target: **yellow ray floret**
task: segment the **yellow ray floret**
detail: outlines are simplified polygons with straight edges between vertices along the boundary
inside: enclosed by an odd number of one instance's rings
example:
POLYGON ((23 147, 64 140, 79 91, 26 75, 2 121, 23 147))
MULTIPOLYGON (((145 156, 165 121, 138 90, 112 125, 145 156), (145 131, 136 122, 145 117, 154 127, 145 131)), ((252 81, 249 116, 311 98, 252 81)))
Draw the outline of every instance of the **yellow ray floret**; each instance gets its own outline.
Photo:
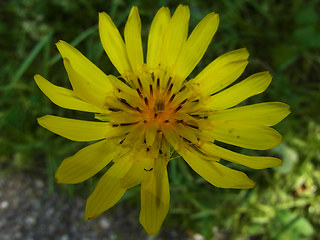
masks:
POLYGON ((163 7, 157 12, 151 24, 147 47, 147 57, 143 55, 143 41, 141 37, 142 26, 138 8, 132 7, 124 29, 124 40, 108 14, 99 12, 99 33, 104 50, 119 73, 118 77, 104 73, 76 49, 64 41, 58 41, 57 47, 61 55, 73 90, 54 85, 38 74, 34 78, 36 83, 44 94, 54 103, 63 108, 94 113, 95 121, 84 121, 49 115, 38 118, 38 123, 45 128, 59 135, 74 141, 97 141, 79 151, 62 162, 55 175, 59 183, 76 184, 86 180, 102 170, 107 164, 111 165, 102 177, 86 202, 85 219, 93 219, 116 204, 130 187, 141 185, 141 201, 140 222, 148 234, 157 234, 169 210, 170 196, 167 167, 168 163, 174 160, 171 155, 174 151, 180 155, 194 171, 214 186, 224 188, 246 189, 254 187, 255 183, 244 173, 227 167, 220 163, 220 158, 255 169, 261 169, 281 166, 281 159, 269 156, 249 156, 237 153, 219 146, 219 142, 255 150, 266 150, 279 145, 283 137, 271 127, 278 123, 290 113, 289 106, 279 102, 259 103, 241 107, 237 106, 248 98, 264 92, 271 82, 272 76, 267 72, 256 73, 239 82, 235 82, 247 67, 249 54, 245 48, 228 52, 217 58, 192 79, 187 78, 200 61, 213 38, 219 24, 219 15, 213 12, 204 17, 188 37, 190 12, 189 6, 179 5, 171 17, 169 8, 163 7))

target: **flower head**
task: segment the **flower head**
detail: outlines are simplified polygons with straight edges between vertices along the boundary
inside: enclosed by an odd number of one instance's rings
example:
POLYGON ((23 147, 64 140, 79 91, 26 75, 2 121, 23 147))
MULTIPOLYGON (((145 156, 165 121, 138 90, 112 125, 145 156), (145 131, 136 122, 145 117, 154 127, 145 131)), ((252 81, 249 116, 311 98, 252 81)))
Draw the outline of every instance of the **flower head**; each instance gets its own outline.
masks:
POLYGON ((219 24, 219 15, 211 12, 199 23, 188 38, 188 23, 190 15, 188 6, 179 5, 172 17, 168 8, 164 7, 159 10, 152 23, 149 34, 146 64, 144 61, 141 36, 141 23, 137 7, 133 7, 126 23, 123 38, 107 13, 99 13, 99 31, 102 44, 113 65, 117 68, 120 76, 106 75, 72 46, 60 40, 57 45, 69 77, 73 90, 55 86, 39 75, 35 75, 35 80, 41 90, 56 104, 65 108, 95 113, 95 118, 100 121, 83 121, 48 115, 37 119, 40 125, 61 136, 76 141, 99 141, 88 146, 63 161, 55 174, 59 183, 75 184, 86 180, 101 170, 109 163, 114 163, 100 180, 87 201, 85 219, 93 219, 114 205, 130 187, 141 184, 141 203, 140 222, 149 234, 157 234, 169 208, 169 186, 167 172, 167 165, 173 150, 180 154, 190 167, 214 186, 225 188, 252 188, 255 184, 242 172, 231 169, 219 163, 221 159, 258 169, 281 166, 281 160, 271 157, 246 156, 223 148, 215 143, 220 142, 251 149, 262 150, 273 148, 281 142, 281 135, 270 127, 276 124, 289 114, 289 106, 283 103, 271 102, 238 107, 233 107, 246 99, 264 91, 272 81, 269 72, 257 73, 228 88, 243 72, 248 62, 248 53, 245 48, 229 52, 217 58, 193 79, 186 80, 203 56, 219 24))

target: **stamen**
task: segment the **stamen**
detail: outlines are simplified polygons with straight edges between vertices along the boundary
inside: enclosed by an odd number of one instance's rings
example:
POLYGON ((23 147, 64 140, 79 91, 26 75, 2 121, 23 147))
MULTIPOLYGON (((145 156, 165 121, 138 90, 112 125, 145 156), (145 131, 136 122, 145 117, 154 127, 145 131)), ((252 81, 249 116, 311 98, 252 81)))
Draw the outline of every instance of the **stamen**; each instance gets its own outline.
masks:
POLYGON ((175 98, 176 94, 173 94, 169 100, 169 102, 173 102, 171 101, 175 98))
POLYGON ((130 108, 133 108, 126 100, 122 98, 118 98, 119 101, 124 104, 130 108))
POLYGON ((180 92, 184 91, 186 89, 186 85, 185 85, 178 91, 180 92))
POLYGON ((157 100, 155 104, 155 111, 163 111, 165 108, 165 102, 162 100, 157 100))
POLYGON ((137 78, 138 83, 140 88, 142 89, 140 90, 143 90, 143 86, 141 82, 140 78, 137 78))
POLYGON ((194 149, 192 150, 194 150, 202 155, 206 156, 207 158, 207 155, 203 152, 202 152, 200 148, 194 144, 189 145, 194 149))
POLYGON ((141 92, 139 88, 136 88, 136 90, 141 98, 143 97, 141 92))
POLYGON ((170 76, 167 83, 166 87, 167 89, 170 84, 172 80, 172 77, 170 76))
POLYGON ((199 127, 194 125, 189 124, 185 124, 188 126, 195 129, 199 129, 199 127))
POLYGON ((149 105, 148 98, 146 96, 144 99, 145 104, 148 106, 149 105))
POLYGON ((128 126, 133 125, 139 123, 139 121, 135 122, 129 123, 120 123, 120 126, 128 126))
POLYGON ((168 90, 168 94, 170 94, 173 87, 173 84, 170 84, 170 86, 168 90))
POLYGON ((157 89, 161 88, 160 87, 160 80, 158 76, 157 81, 157 89))
POLYGON ((189 99, 186 99, 184 100, 179 104, 182 105, 185 103, 187 103, 185 102, 189 99))
POLYGON ((206 119, 209 117, 207 115, 201 116, 203 115, 197 114, 189 114, 190 116, 198 119, 206 119))
POLYGON ((183 140, 189 144, 193 143, 192 142, 184 137, 179 136, 183 139, 183 140))
POLYGON ((175 109, 175 112, 177 112, 183 107, 181 105, 179 106, 175 109))
POLYGON ((150 89, 150 95, 153 95, 153 87, 150 83, 149 87, 150 89))
POLYGON ((115 108, 108 108, 110 111, 114 112, 123 111, 121 109, 115 108))
POLYGON ((154 72, 152 72, 151 75, 151 77, 154 83, 155 78, 154 73, 154 72))

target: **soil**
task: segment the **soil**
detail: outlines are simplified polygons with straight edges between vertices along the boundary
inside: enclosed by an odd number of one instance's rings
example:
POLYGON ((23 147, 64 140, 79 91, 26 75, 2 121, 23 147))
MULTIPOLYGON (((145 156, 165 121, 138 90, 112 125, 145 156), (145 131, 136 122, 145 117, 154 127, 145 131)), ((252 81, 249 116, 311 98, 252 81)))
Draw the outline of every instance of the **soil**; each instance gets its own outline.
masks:
POLYGON ((156 240, 169 239, 176 239, 178 240, 191 239, 186 236, 185 231, 174 229, 163 228, 158 236, 148 236, 138 221, 139 209, 126 208, 123 203, 119 203, 111 213, 106 212, 96 219, 89 221, 84 221, 83 217, 85 206, 85 198, 78 196, 68 197, 61 193, 57 192, 49 195, 47 185, 44 180, 21 174, 13 174, 8 177, 0 176, 0 240, 79 240, 114 240, 118 239, 135 240, 152 239, 156 240))

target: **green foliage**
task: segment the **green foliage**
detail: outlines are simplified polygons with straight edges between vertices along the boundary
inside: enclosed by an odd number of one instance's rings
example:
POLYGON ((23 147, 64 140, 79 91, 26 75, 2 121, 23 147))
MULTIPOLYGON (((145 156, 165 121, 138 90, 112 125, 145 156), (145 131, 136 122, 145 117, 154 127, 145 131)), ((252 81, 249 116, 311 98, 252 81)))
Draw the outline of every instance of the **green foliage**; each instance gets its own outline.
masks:
MULTIPOLYGON (((267 92, 248 100, 247 103, 266 101, 282 101, 290 104, 292 111, 291 115, 276 127, 284 136, 283 144, 264 154, 278 156, 284 160, 284 165, 278 168, 258 171, 242 168, 245 172, 257 182, 257 187, 251 190, 231 190, 215 188, 196 175, 181 158, 169 163, 169 169, 171 188, 171 209, 164 226, 169 225, 200 233, 209 238, 223 234, 231 239, 320 239, 320 233, 316 231, 320 226, 320 151, 320 114, 318 109, 320 104, 320 22, 319 18, 320 0, 296 0, 291 2, 271 0, 253 1, 243 0, 200 1, 181 1, 190 5, 192 12, 190 22, 191 29, 209 12, 214 11, 220 13, 220 26, 205 56, 193 74, 198 72, 216 57, 225 52, 237 48, 246 47, 250 53, 250 63, 242 78, 255 72, 269 70, 275 78, 267 92)), ((92 119, 92 115, 59 108, 51 103, 36 86, 32 76, 38 72, 55 84, 70 88, 62 62, 54 45, 60 38, 74 45, 105 72, 118 75, 107 58, 99 41, 97 23, 99 10, 108 12, 122 31, 131 5, 138 5, 143 24, 142 34, 145 41, 153 17, 159 7, 163 5, 169 6, 173 10, 180 2, 167 0, 151 1, 143 0, 128 2, 122 0, 66 1, 54 0, 15 0, 0 2, 0 133, 0 165, 3 172, 24 171, 49 178, 50 191, 55 191, 54 173, 62 159, 74 153, 85 145, 60 138, 38 126, 35 118, 48 114, 52 114, 80 119, 92 119)), ((80 190, 87 196, 95 184, 95 178, 80 186, 60 186, 69 195, 79 194, 80 190)), ((133 188, 125 197, 138 205, 139 191, 133 188)))

